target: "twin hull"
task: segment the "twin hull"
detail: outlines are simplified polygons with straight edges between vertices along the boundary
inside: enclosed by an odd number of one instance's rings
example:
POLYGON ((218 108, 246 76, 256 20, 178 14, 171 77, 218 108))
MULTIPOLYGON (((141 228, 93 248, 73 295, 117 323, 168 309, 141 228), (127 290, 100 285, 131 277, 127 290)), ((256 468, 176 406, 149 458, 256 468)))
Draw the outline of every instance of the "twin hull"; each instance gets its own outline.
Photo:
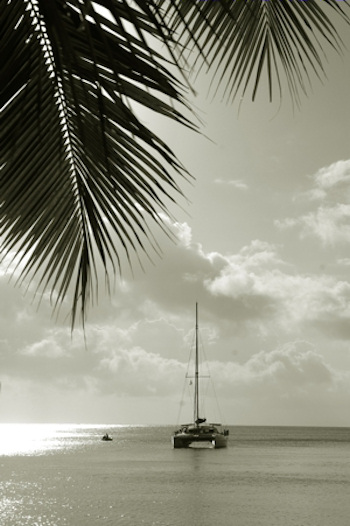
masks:
POLYGON ((194 444, 198 443, 209 444, 215 448, 221 448, 227 446, 228 433, 227 429, 221 432, 215 428, 201 427, 194 427, 189 429, 185 427, 183 427, 173 435, 172 440, 174 448, 185 448, 189 447, 194 444))

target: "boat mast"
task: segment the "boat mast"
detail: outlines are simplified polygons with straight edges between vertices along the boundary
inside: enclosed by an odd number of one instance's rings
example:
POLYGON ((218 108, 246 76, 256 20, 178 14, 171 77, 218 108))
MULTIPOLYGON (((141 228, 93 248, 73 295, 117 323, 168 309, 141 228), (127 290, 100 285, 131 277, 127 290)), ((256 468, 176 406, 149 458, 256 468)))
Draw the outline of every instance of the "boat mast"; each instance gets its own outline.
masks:
POLYGON ((195 361, 195 398, 194 405, 195 403, 194 412, 194 420, 197 426, 198 426, 199 422, 198 423, 199 417, 199 368, 198 345, 198 304, 196 301, 196 315, 195 338, 195 354, 196 352, 195 361))

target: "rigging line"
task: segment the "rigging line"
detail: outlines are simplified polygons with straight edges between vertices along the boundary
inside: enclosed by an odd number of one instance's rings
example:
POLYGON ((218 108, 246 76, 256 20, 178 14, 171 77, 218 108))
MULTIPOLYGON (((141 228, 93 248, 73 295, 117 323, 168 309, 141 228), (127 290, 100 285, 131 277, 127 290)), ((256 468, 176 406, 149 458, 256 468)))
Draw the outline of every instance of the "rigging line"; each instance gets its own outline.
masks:
POLYGON ((192 341, 190 347, 190 352, 189 359, 188 359, 186 372, 184 380, 183 385, 181 400, 180 400, 178 413, 177 420, 177 426, 178 424, 179 426, 180 422, 181 411, 184 405, 184 401, 186 388, 188 388, 188 395, 190 395, 190 385, 192 384, 188 384, 187 380, 193 377, 193 375, 190 375, 189 372, 192 360, 192 356, 194 347, 195 335, 194 330, 192 333, 192 341))
POLYGON ((218 399, 214 384, 212 381, 212 387, 214 394, 216 405, 217 410, 219 415, 219 420, 223 423, 221 424, 225 425, 226 419, 223 415, 218 399))
POLYGON ((186 387, 187 382, 185 381, 184 380, 182 394, 181 399, 179 404, 179 408, 178 412, 176 425, 179 425, 180 423, 180 417, 182 408, 184 404, 184 400, 186 387))
POLYGON ((217 394, 213 380, 212 380, 210 368, 208 359, 206 355, 205 348, 204 344, 202 342, 201 335, 199 335, 201 341, 202 353, 202 354, 204 358, 203 363, 204 361, 208 374, 209 382, 207 383, 205 395, 205 399, 203 399, 204 402, 207 397, 208 397, 209 388, 211 388, 213 392, 215 401, 216 411, 218 412, 219 420, 220 421, 224 424, 225 424, 226 420, 222 412, 219 402, 217 394))

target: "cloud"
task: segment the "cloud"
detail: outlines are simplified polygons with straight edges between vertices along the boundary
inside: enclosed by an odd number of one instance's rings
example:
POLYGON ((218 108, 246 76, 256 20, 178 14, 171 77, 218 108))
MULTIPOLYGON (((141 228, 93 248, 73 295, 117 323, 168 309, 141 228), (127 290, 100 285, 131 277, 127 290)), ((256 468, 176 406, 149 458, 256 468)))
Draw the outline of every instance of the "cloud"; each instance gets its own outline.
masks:
POLYGON ((288 425, 292 422, 296 425, 326 425, 344 425, 346 421, 346 408, 350 401, 350 372, 338 372, 326 362, 322 355, 306 341, 292 342, 271 351, 259 351, 243 364, 231 362, 224 365, 218 362, 210 364, 210 369, 216 380, 221 379, 216 390, 220 400, 226 397, 225 412, 238 422, 277 425, 288 425))
POLYGON ((339 330, 341 326, 346 326, 350 317, 349 301, 350 297, 350 285, 331 276, 305 275, 295 273, 294 269, 281 260, 275 246, 256 241, 244 248, 238 254, 226 257, 220 268, 203 282, 206 289, 216 299, 226 299, 225 306, 228 313, 235 314, 240 323, 245 324, 248 331, 255 325, 255 330, 261 334, 275 330, 288 333, 302 332, 306 327, 317 327, 319 331, 336 336, 336 331, 331 329, 332 326, 337 327, 339 338, 349 338, 349 331, 339 330))
POLYGON ((143 349, 139 347, 132 347, 128 349, 117 349, 108 356, 103 357, 99 363, 99 389, 103 392, 110 392, 112 391, 120 396, 166 396, 173 395, 177 392, 180 385, 185 374, 185 365, 175 359, 164 358, 157 354, 151 352, 147 352, 143 349))
POLYGON ((264 397, 271 399, 277 396, 284 398, 296 398, 303 394, 313 391, 315 386, 325 391, 337 390, 350 375, 346 374, 340 374, 331 368, 320 354, 316 352, 308 342, 301 341, 297 342, 291 342, 271 351, 260 351, 251 356, 246 362, 241 364, 232 362, 224 364, 217 362, 210 364, 210 369, 216 378, 222 379, 218 390, 239 397, 248 395, 253 398, 264 397))
POLYGON ((239 253, 225 258, 225 264, 218 273, 211 278, 207 279, 204 283, 208 290, 215 295, 219 294, 236 298, 243 295, 266 293, 266 289, 258 278, 266 273, 271 268, 275 269, 284 264, 277 254, 277 250, 275 246, 258 240, 253 240, 250 245, 243 247, 239 253))
POLYGON ((314 179, 315 189, 324 192, 325 199, 333 189, 334 192, 335 190, 340 191, 344 189, 348 192, 349 191, 350 177, 350 160, 342 161, 336 162, 327 167, 322 168, 314 175, 314 179))
POLYGON ((350 258, 338 258, 337 260, 337 264, 341 266, 348 267, 350 266, 350 258))
POLYGON ((299 225, 301 221, 297 218, 292 218, 288 217, 290 218, 278 219, 274 220, 274 225, 280 230, 285 230, 290 229, 299 225))
POLYGON ((300 228, 301 238, 312 237, 319 240, 323 245, 327 246, 331 245, 349 243, 350 239, 350 160, 345 161, 339 161, 327 167, 321 168, 312 178, 313 184, 313 188, 306 193, 300 194, 300 198, 312 203, 320 202, 320 204, 313 210, 299 217, 279 219, 275 221, 275 225, 281 230, 293 228, 300 228))
POLYGON ((39 342, 36 342, 23 348, 19 353, 25 356, 33 356, 41 358, 46 358, 55 359, 59 357, 67 355, 67 350, 62 348, 59 343, 51 339, 45 339, 39 342))
MULTIPOLYGON (((271 338, 275 333, 288 340, 292 335, 299 337, 305 330, 328 338, 349 339, 347 327, 350 316, 350 285, 334 276, 302 274, 281 258, 279 246, 259 240, 254 240, 236 253, 224 255, 218 252, 205 252, 200 244, 193 241, 191 228, 185 223, 175 223, 172 227, 178 238, 178 245, 170 244, 168 252, 155 266, 149 265, 145 272, 135 272, 134 277, 125 277, 123 281, 116 284, 112 298, 104 297, 90 313, 89 326, 97 329, 87 334, 88 349, 101 344, 103 333, 113 334, 114 343, 124 349, 141 348, 167 358, 175 357, 179 350, 183 351, 187 335, 193 323, 194 304, 197 300, 200 304, 201 319, 205 325, 210 345, 215 345, 221 335, 225 337, 222 347, 227 355, 236 337, 249 337, 251 345, 260 338, 271 338)), ((61 321, 58 325, 51 320, 48 299, 44 297, 42 308, 35 310, 20 294, 18 290, 14 291, 0 279, 0 289, 8 300, 0 314, 2 348, 21 353, 22 357, 37 357, 47 361, 74 351, 75 335, 72 345, 69 327, 61 321)))
MULTIPOLYGON (((336 404, 341 387, 349 398, 342 374, 327 363, 322 354, 331 355, 326 343, 331 340, 336 362, 336 349, 350 339, 350 284, 333 276, 302 274, 282 259, 279 246, 256 239, 234 253, 206 252, 200 244, 194 241, 191 229, 186 223, 168 223, 178 236, 178 244, 172 244, 162 260, 131 277, 125 277, 123 282, 117 281, 113 298, 102 298, 98 306, 91 311, 84 338, 79 329, 71 336, 69 325, 51 321, 48 298, 44 297, 40 310, 35 310, 19 292, 0 279, 0 290, 4 299, 0 313, 0 369, 4 393, 11 391, 18 402, 18 414, 24 414, 19 405, 25 403, 21 396, 48 409, 50 405, 58 411, 58 399, 74 399, 69 410, 88 414, 88 407, 82 409, 83 400, 96 410, 94 420, 102 418, 102 403, 122 404, 127 415, 127 400, 138 400, 140 405, 135 405, 135 416, 143 407, 151 421, 152 406, 172 406, 182 387, 194 325, 194 303, 199 301, 201 333, 211 360, 210 367, 223 398, 236 401, 235 411, 242 415, 256 404, 259 409, 254 415, 266 409, 269 401, 276 410, 282 412, 283 404, 275 401, 284 397, 284 403, 310 395, 312 400, 330 396, 336 404), (288 342, 298 337, 321 343, 317 351, 309 345, 290 344, 286 347, 276 342, 288 342)), ((1 398, 11 404, 11 395, 1 398)))
POLYGON ((349 243, 350 239, 350 204, 342 204, 340 203, 333 206, 319 206, 316 210, 304 215, 299 218, 288 218, 284 220, 276 220, 275 224, 279 229, 283 230, 295 227, 300 227, 302 238, 312 237, 318 239, 324 246, 349 243))
POLYGON ((302 232, 304 236, 312 235, 318 238, 325 245, 333 245, 339 243, 348 243, 350 240, 350 204, 344 204, 340 203, 333 206, 323 207, 325 206, 320 206, 317 210, 302 217, 300 221, 303 228, 302 232))
POLYGON ((226 186, 231 186, 239 190, 244 190, 244 191, 248 190, 249 187, 246 182, 245 183, 242 179, 230 180, 224 180, 220 178, 216 178, 214 181, 215 184, 226 186))
MULTIPOLYGON (((185 362, 176 356, 166 357, 134 344, 134 336, 139 328, 133 324, 129 331, 120 331, 114 327, 90 328, 91 350, 84 350, 79 340, 68 347, 68 335, 56 330, 51 336, 53 348, 67 347, 68 353, 27 352, 20 355, 21 364, 16 370, 7 367, 7 374, 3 378, 5 400, 11 398, 31 415, 45 415, 50 422, 50 409, 63 418, 77 419, 90 414, 90 421, 101 421, 102 415, 108 415, 105 406, 123 409, 123 415, 128 415, 128 406, 138 422, 174 422, 187 367, 185 362), (158 406, 161 399, 163 408, 158 415, 153 408, 158 406), (66 410, 59 409, 61 403, 66 404, 66 410), (132 400, 138 401, 134 409, 132 400)), ((280 346, 273 350, 259 350, 242 362, 230 360, 224 362, 210 358, 208 366, 215 389, 215 394, 205 387, 207 412, 213 410, 217 394, 226 420, 231 423, 294 424, 323 425, 330 422, 341 426, 344 420, 336 413, 341 408, 345 415, 350 399, 350 372, 339 371, 330 366, 319 351, 307 341, 296 341, 280 346)), ((33 349, 45 348, 48 343, 47 339, 42 345, 34 345, 33 349)), ((124 421, 128 423, 128 416, 124 416, 124 421)))

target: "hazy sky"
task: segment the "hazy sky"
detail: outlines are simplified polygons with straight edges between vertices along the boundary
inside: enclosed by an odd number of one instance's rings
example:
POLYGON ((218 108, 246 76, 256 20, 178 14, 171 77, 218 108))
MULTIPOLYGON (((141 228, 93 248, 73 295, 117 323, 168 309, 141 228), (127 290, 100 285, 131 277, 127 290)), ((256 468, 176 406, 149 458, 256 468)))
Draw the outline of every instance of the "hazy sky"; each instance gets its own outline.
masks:
MULTIPOLYGON (((180 202, 184 210, 173 209, 179 222, 171 226, 178 236, 178 244, 173 244, 163 236, 158 237, 164 253, 162 259, 154 258, 154 266, 144 260, 145 273, 136 267, 133 279, 126 274, 110 299, 102 295, 98 308, 91 310, 86 332, 87 348, 79 329, 71 336, 69 322, 52 320, 49 302, 44 298, 39 309, 31 303, 31 295, 7 282, 9 277, 0 272, 1 303, 0 308, 0 422, 156 423, 173 424, 177 423, 194 322, 195 302, 199 301, 201 336, 224 419, 228 424, 350 425, 350 385, 350 50, 341 58, 329 53, 328 78, 324 83, 314 82, 309 98, 304 98, 301 110, 292 110, 287 93, 282 102, 271 105, 262 97, 255 103, 245 102, 240 110, 206 97, 206 80, 203 75, 196 84, 200 94, 194 102, 206 124, 205 133, 212 140, 158 120, 153 121, 156 129, 171 145, 181 160, 196 179, 192 186, 184 182, 181 186, 191 202, 180 202)), ((342 35, 350 46, 349 29, 342 35)), ((180 420, 188 419, 182 411, 180 420)))

